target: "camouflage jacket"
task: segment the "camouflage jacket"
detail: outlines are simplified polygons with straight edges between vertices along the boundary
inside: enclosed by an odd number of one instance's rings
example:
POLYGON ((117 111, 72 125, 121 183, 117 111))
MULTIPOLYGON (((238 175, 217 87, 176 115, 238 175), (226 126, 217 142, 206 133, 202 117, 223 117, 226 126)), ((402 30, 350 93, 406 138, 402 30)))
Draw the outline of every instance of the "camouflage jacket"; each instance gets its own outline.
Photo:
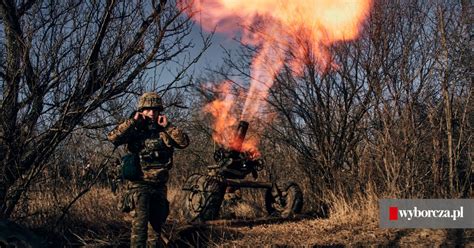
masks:
POLYGON ((116 146, 126 144, 128 149, 131 153, 139 155, 141 168, 143 172, 143 181, 154 183, 163 183, 167 182, 169 176, 168 171, 173 165, 173 156, 174 148, 184 149, 189 145, 189 138, 183 131, 170 123, 164 128, 155 123, 147 122, 143 120, 135 120, 131 118, 120 124, 108 134, 108 139, 116 146))

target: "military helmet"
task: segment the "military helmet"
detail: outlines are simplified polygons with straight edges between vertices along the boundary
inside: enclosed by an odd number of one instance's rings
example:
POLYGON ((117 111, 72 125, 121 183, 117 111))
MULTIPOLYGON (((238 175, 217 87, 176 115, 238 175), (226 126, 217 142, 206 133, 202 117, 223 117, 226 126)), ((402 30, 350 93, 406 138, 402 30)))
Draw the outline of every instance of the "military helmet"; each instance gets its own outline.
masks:
POLYGON ((149 92, 145 93, 139 98, 137 106, 137 110, 140 111, 147 108, 157 109, 157 110, 161 111, 164 109, 163 106, 161 98, 156 92, 149 92))

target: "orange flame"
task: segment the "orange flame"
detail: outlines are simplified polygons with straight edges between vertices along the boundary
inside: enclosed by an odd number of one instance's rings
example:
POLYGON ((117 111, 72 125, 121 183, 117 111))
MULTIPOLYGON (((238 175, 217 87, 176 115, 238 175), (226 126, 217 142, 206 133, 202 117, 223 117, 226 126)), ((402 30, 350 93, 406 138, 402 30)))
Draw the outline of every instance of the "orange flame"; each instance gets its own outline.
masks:
POLYGON ((214 123, 213 138, 217 143, 225 145, 230 145, 230 139, 226 134, 230 132, 229 128, 236 125, 237 120, 232 112, 232 107, 235 102, 235 98, 231 91, 231 84, 228 82, 224 82, 217 87, 217 99, 211 102, 205 106, 203 110, 208 113, 212 115, 214 119, 214 123))
POLYGON ((236 116, 239 116, 235 111, 236 101, 243 97, 240 95, 236 95, 231 92, 231 82, 225 81, 213 89, 217 95, 216 99, 204 106, 203 111, 212 115, 214 120, 213 125, 213 140, 220 144, 232 149, 236 150, 240 149, 242 151, 250 151, 255 154, 258 154, 257 144, 258 146, 258 138, 250 133, 247 133, 246 139, 243 142, 241 148, 235 147, 236 143, 232 142, 234 138, 233 135, 237 126, 239 121, 236 116))
MULTIPOLYGON (((266 117, 262 110, 265 106, 265 100, 276 76, 285 63, 297 74, 302 74, 308 56, 319 64, 320 69, 324 71, 338 67, 331 62, 328 47, 337 42, 352 40, 357 38, 362 24, 371 8, 372 0, 202 0, 192 1, 193 9, 201 12, 192 17, 207 30, 217 29, 217 31, 229 33, 242 32, 242 42, 260 48, 252 62, 250 87, 240 116, 231 114, 230 109, 234 106, 234 102, 216 100, 213 107, 216 111, 210 111, 207 105, 205 109, 210 112, 216 118, 215 127, 215 133, 225 132, 223 126, 229 127, 235 125, 238 119, 248 120, 255 119, 265 121, 266 117)), ((214 138, 216 141, 222 144, 222 140, 214 138)))

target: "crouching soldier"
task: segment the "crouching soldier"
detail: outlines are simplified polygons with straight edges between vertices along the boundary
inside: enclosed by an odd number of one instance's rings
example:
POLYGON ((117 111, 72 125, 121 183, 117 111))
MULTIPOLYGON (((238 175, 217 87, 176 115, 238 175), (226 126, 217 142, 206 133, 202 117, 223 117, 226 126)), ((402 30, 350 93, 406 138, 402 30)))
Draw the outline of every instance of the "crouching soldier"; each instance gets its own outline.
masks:
POLYGON ((143 247, 147 246, 154 247, 165 246, 160 234, 162 226, 165 222, 169 212, 169 203, 167 199, 167 189, 166 185, 169 175, 169 171, 173 165, 173 156, 174 148, 186 148, 189 143, 189 138, 183 131, 169 122, 165 115, 161 114, 163 107, 161 99, 157 93, 150 92, 142 95, 139 99, 136 113, 129 119, 119 125, 108 134, 108 139, 116 146, 126 143, 129 153, 122 158, 122 173, 124 178, 128 180, 127 189, 123 201, 123 210, 132 214, 131 247, 143 247))

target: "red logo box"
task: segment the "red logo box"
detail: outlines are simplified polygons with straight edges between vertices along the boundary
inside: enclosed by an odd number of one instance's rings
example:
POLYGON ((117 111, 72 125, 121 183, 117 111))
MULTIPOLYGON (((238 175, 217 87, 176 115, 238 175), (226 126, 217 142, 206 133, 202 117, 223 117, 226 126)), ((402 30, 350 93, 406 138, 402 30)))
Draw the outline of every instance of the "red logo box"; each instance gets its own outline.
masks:
POLYGON ((398 207, 394 207, 392 206, 390 207, 389 208, 389 220, 394 221, 398 220, 398 207))

